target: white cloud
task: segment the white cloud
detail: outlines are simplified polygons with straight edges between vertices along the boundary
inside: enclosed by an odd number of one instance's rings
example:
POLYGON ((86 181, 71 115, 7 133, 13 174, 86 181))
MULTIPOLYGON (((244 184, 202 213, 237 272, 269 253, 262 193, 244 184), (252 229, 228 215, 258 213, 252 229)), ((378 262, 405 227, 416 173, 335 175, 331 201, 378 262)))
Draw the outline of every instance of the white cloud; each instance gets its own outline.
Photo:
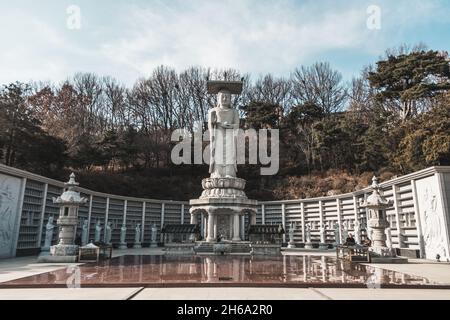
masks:
MULTIPOLYGON (((306 0, 302 1, 288 0, 273 1, 255 0, 206 0, 134 1, 132 6, 125 1, 108 4, 108 14, 102 4, 79 1, 84 20, 81 31, 70 32, 65 27, 65 10, 62 5, 59 13, 50 3, 38 5, 47 15, 38 15, 30 5, 20 9, 9 6, 0 7, 2 27, 0 31, 0 83, 35 80, 61 81, 79 71, 110 75, 130 85, 139 77, 149 75, 155 67, 164 64, 180 70, 193 65, 213 67, 230 67, 256 75, 270 72, 279 75, 286 75, 301 64, 308 64, 321 59, 327 59, 333 64, 336 54, 350 52, 373 62, 387 48, 411 40, 414 36, 414 31, 435 21, 446 21, 449 13, 442 1, 399 0, 395 2, 384 0, 320 1, 306 0), (382 29, 376 32, 366 29, 367 7, 371 4, 379 4, 382 11, 382 29)), ((341 56, 341 67, 346 75, 358 72, 363 66, 341 56)))
POLYGON ((358 46, 364 41, 366 12, 364 7, 353 9, 344 9, 334 12, 323 11, 313 16, 306 6, 298 7, 291 1, 284 1, 282 5, 273 5, 260 1, 234 2, 236 1, 204 2, 197 1, 186 4, 181 8, 177 8, 177 4, 155 6, 151 8, 140 8, 134 7, 126 14, 130 17, 128 22, 130 29, 121 38, 103 44, 102 51, 111 61, 125 64, 144 75, 160 64, 167 64, 179 69, 192 65, 201 65, 215 67, 232 67, 248 72, 256 73, 291 69, 304 59, 324 50, 347 48, 358 46))
POLYGON ((23 12, 14 11, 1 19, 5 26, 6 24, 10 28, 2 28, 0 32, 0 37, 5 48, 0 48, 0 83, 4 84, 15 81, 21 81, 25 82, 33 80, 42 81, 58 81, 66 79, 73 71, 73 64, 77 57, 89 55, 90 51, 76 45, 67 39, 61 29, 55 28, 48 23, 38 18, 31 14, 23 12))

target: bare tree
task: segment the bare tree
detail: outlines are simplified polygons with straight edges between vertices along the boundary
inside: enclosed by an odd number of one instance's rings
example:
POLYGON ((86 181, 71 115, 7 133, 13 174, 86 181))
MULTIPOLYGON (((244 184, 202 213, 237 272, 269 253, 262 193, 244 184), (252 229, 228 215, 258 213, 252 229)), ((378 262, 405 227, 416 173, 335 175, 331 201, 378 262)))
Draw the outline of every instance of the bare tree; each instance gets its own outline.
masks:
POLYGON ((179 127, 189 128, 192 132, 195 121, 199 121, 204 126, 206 122, 209 107, 208 102, 208 96, 206 87, 206 83, 208 78, 209 70, 205 68, 195 67, 191 67, 180 74, 179 79, 178 96, 180 108, 180 115, 183 123, 179 127))
POLYGON ((110 77, 105 77, 102 79, 103 85, 103 94, 104 114, 102 115, 107 121, 107 127, 111 129, 117 129, 131 124, 130 120, 130 116, 128 110, 127 111, 128 106, 126 104, 127 90, 124 86, 119 84, 116 80, 110 77))
POLYGON ((253 86, 249 89, 248 96, 248 101, 262 102, 274 105, 281 106, 283 114, 287 114, 289 110, 292 105, 292 95, 291 89, 292 85, 291 81, 287 80, 283 78, 275 78, 270 74, 268 74, 263 77, 258 78, 253 86))
POLYGON ((301 67, 300 69, 296 69, 292 75, 292 92, 294 100, 297 104, 303 104, 308 102, 313 103, 320 107, 325 114, 341 111, 343 108, 346 97, 346 89, 342 81, 342 76, 339 72, 332 69, 328 63, 319 62, 321 63, 316 63, 309 67, 301 67))
POLYGON ((89 132, 102 133, 106 128, 106 121, 101 117, 103 112, 101 103, 102 91, 103 90, 101 80, 95 74, 89 73, 77 73, 70 82, 77 93, 80 97, 80 101, 84 104, 80 115, 83 120, 82 125, 82 132, 89 132))

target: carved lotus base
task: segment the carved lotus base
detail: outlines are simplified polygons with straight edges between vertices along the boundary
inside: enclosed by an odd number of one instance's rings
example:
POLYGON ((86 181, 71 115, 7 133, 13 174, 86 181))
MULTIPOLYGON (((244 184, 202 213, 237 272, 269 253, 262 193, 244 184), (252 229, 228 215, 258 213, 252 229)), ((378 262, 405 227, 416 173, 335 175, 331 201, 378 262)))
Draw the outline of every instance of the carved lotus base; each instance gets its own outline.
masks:
POLYGON ((213 198, 240 198, 247 199, 244 191, 246 182, 244 179, 236 178, 207 178, 202 180, 202 186, 204 190, 201 195, 200 199, 213 198))
POLYGON ((247 198, 245 192, 241 190, 233 189, 208 189, 203 191, 201 197, 200 195, 200 199, 213 198, 247 198))
POLYGON ((202 180, 202 185, 203 189, 225 188, 229 188, 243 190, 245 189, 246 182, 244 179, 238 178, 206 178, 202 180))

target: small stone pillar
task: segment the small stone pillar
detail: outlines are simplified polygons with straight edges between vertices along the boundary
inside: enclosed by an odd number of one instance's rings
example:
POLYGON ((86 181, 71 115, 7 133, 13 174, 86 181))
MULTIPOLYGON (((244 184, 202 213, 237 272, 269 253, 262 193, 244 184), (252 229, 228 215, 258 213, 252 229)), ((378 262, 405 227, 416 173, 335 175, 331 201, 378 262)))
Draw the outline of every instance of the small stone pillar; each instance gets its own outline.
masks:
POLYGON ((137 224, 135 228, 135 239, 134 243, 133 248, 138 249, 142 248, 141 241, 141 225, 139 224, 137 224))
POLYGON ((326 242, 326 226, 322 221, 322 223, 319 229, 320 233, 320 238, 319 249, 322 250, 326 250, 328 249, 328 245, 326 242))
POLYGON ((120 240, 119 249, 123 250, 128 248, 126 241, 126 237, 127 227, 125 223, 123 223, 121 228, 120 231, 120 240))
POLYGON ((294 235, 295 227, 295 223, 291 222, 289 228, 289 237, 288 248, 295 248, 294 235))
POLYGON ((88 200, 85 198, 81 197, 79 192, 75 191, 75 187, 79 185, 75 180, 75 174, 71 173, 69 182, 65 183, 66 191, 60 196, 56 198, 53 198, 53 203, 60 207, 60 213, 57 222, 59 229, 58 244, 50 247, 50 256, 42 256, 37 260, 40 262, 57 262, 68 263, 77 261, 79 246, 74 243, 76 234, 76 230, 78 222, 78 214, 79 206, 85 204, 88 200))
POLYGON ((311 223, 307 223, 305 230, 306 228, 305 234, 306 232, 306 238, 305 249, 313 249, 313 246, 311 238, 311 231, 312 227, 311 223))
POLYGON ((157 240, 157 228, 156 224, 153 223, 151 227, 151 240, 150 247, 152 248, 156 248, 158 245, 156 238, 157 240))

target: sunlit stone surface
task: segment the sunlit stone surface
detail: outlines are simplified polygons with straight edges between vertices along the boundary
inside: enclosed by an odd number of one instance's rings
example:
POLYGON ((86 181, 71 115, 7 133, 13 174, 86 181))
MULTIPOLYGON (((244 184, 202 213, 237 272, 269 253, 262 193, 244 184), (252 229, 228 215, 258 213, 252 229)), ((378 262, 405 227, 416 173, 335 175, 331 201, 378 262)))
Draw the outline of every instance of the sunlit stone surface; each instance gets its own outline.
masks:
POLYGON ((107 260, 100 264, 86 264, 78 267, 53 271, 0 284, 0 287, 66 287, 69 280, 72 284, 76 274, 81 287, 116 286, 250 286, 303 287, 358 287, 362 288, 397 287, 419 287, 423 288, 438 285, 425 278, 420 277, 360 264, 348 264, 329 256, 266 256, 262 257, 240 256, 165 256, 138 255, 134 256, 123 256, 107 260))

